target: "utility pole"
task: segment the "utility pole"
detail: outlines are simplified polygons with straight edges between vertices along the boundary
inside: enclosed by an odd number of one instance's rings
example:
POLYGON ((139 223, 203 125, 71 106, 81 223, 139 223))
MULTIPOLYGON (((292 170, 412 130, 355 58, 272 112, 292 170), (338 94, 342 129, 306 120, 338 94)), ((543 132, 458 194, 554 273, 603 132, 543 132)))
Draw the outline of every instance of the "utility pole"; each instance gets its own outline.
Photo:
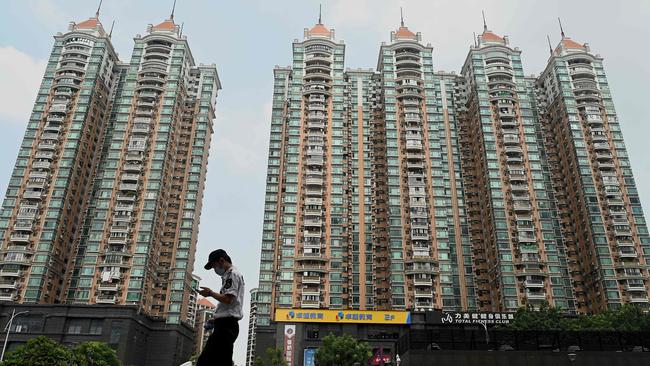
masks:
POLYGON ((11 326, 14 319, 16 317, 20 315, 28 313, 30 311, 24 311, 17 313, 16 314, 15 307, 12 312, 12 315, 4 329, 6 331, 6 335, 1 355, 0 356, 0 362, 4 361, 4 357, 10 331, 11 326))

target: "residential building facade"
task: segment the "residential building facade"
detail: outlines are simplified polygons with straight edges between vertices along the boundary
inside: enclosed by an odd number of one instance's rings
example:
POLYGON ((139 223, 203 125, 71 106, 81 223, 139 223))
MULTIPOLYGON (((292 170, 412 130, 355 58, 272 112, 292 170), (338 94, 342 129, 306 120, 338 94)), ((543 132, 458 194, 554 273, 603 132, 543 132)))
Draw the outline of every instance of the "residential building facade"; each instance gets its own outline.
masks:
POLYGON ((248 333, 247 348, 245 366, 253 366, 255 362, 256 356, 255 349, 256 351, 256 337, 257 315, 258 293, 258 288, 254 288, 250 290, 250 309, 249 316, 248 333))
MULTIPOLYGON (((293 43, 293 65, 275 68, 272 118, 256 322, 249 330, 249 350, 252 338, 259 355, 295 331, 286 324, 297 316, 297 343, 315 341, 331 327, 345 331, 345 323, 330 327, 326 321, 305 322, 305 316, 321 316, 312 309, 340 310, 337 320, 357 309, 377 315, 386 310, 419 311, 426 310, 495 312, 509 315, 521 306, 539 307, 546 302, 568 313, 594 313, 629 303, 648 307, 646 255, 650 252, 647 228, 599 55, 564 36, 541 77, 525 76, 520 49, 510 45, 509 39, 485 28, 469 50, 460 74, 435 71, 432 46, 403 24, 381 45, 376 70, 344 69, 345 47, 320 20, 313 28, 305 30, 304 39, 293 43), (273 318, 278 308, 285 318, 273 318)), ((386 332, 370 324, 369 331, 386 332)))
POLYGON ((547 164, 543 152, 544 137, 541 133, 538 120, 533 110, 535 98, 534 88, 529 88, 524 76, 520 50, 509 45, 509 39, 489 31, 485 25, 483 34, 478 36, 477 44, 471 48, 462 70, 462 89, 461 102, 464 108, 459 114, 463 147, 463 162, 465 186, 468 198, 468 212, 477 280, 481 285, 479 289, 478 305, 481 310, 494 311, 513 310, 526 305, 538 306, 544 301, 571 311, 575 310, 571 280, 567 268, 563 239, 559 234, 559 221, 547 164))
POLYGON ((120 63, 97 12, 96 16, 78 24, 72 23, 67 33, 55 35, 55 43, 0 214, 0 237, 3 249, 1 299, 21 303, 50 304, 54 303, 135 305, 148 315, 164 318, 170 324, 193 323, 191 304, 193 266, 216 99, 220 84, 215 65, 197 65, 180 27, 171 17, 158 25, 149 25, 146 36, 137 36, 130 63, 120 63))
POLYGON ((604 69, 602 57, 595 55, 587 44, 581 44, 567 37, 562 30, 561 42, 551 52, 547 67, 535 83, 545 135, 548 142, 548 156, 553 168, 553 179, 562 225, 562 235, 567 245, 567 258, 573 278, 577 310, 582 313, 598 312, 627 303, 648 306, 648 256, 650 252, 650 238, 621 130, 604 69))

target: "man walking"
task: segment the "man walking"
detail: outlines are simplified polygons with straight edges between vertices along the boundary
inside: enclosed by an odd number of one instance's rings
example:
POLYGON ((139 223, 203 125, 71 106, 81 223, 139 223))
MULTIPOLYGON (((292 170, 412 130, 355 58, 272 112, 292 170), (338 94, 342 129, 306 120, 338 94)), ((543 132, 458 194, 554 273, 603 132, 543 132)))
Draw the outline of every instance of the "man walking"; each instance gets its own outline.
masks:
POLYGON ((209 322, 215 327, 197 361, 197 366, 232 366, 233 346, 239 332, 238 322, 243 316, 242 306, 244 302, 244 280, 242 275, 232 264, 232 260, 224 250, 219 249, 210 253, 208 263, 203 267, 207 270, 214 269, 215 273, 222 277, 222 289, 217 293, 206 287, 201 287, 200 294, 205 297, 212 297, 218 301, 218 305, 213 317, 209 322))

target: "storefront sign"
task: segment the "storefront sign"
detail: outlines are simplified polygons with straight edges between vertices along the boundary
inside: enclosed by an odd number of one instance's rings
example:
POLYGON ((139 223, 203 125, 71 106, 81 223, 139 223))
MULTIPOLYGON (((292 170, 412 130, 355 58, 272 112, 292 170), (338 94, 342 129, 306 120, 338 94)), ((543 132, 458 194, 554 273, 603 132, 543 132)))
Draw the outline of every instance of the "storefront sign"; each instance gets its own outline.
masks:
POLYGON ((410 312, 402 311, 368 311, 346 310, 332 310, 316 309, 312 310, 302 309, 276 309, 275 316, 275 321, 280 322, 299 322, 322 323, 343 323, 366 324, 411 324, 410 312))
POLYGON ((315 366, 315 355, 317 350, 313 348, 308 348, 304 350, 304 359, 303 366, 315 366))
POLYGON ((296 329, 295 325, 286 324, 284 332, 284 345, 285 359, 288 366, 294 366, 294 342, 296 329))
POLYGON ((432 311, 426 312, 426 322, 429 324, 450 324, 454 325, 471 324, 484 324, 489 325, 504 324, 508 324, 514 320, 514 313, 498 312, 500 313, 492 312, 454 312, 432 311))

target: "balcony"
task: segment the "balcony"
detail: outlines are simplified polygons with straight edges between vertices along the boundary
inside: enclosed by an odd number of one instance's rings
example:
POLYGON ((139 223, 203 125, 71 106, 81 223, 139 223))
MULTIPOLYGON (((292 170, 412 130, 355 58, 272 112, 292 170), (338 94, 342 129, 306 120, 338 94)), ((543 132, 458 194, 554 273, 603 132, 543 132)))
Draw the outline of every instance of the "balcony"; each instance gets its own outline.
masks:
POLYGON ((36 159, 40 159, 53 160, 55 157, 54 153, 49 151, 39 151, 35 153, 34 158, 36 159))
POLYGON ((38 213, 38 205, 28 205, 22 204, 19 209, 19 210, 17 214, 17 218, 22 219, 34 219, 38 213))
POLYGON ((41 200, 42 198, 43 192, 41 191, 31 190, 33 191, 25 191, 23 195, 23 198, 28 199, 32 199, 41 200))
POLYGON ((524 233, 520 233, 517 238, 518 242, 523 243, 535 243, 536 241, 536 237, 533 235, 521 235, 524 233))
POLYGON ((421 142, 416 140, 407 140, 406 143, 406 149, 411 150, 421 150, 423 147, 421 142))
POLYGON ((518 146, 505 146, 504 149, 505 153, 508 154, 522 154, 523 152, 522 148, 518 146))
POLYGON ((433 298, 433 293, 431 290, 427 290, 415 289, 414 292, 414 296, 417 298, 433 298))
POLYGON ((115 292, 117 292, 119 289, 119 284, 107 283, 102 283, 97 287, 98 291, 115 292))
POLYGON ((135 124, 132 130, 133 133, 144 134, 148 134, 150 131, 150 129, 148 125, 140 124, 135 124))
POLYGON ((643 280, 636 279, 628 279, 630 280, 626 280, 625 287, 627 291, 637 291, 646 292, 646 288, 643 280))
POLYGON ((30 239, 30 234, 14 233, 12 235, 11 233, 10 240, 12 242, 17 242, 28 243, 30 242, 29 237, 30 239))
POLYGON ((621 247, 623 248, 619 248, 618 254, 620 258, 637 258, 638 256, 637 252, 636 251, 633 247, 621 247))
POLYGON ((129 191, 134 192, 138 190, 138 184, 121 183, 119 187, 120 190, 123 191, 129 191))
POLYGON ((432 278, 425 278, 415 277, 413 280, 414 287, 415 286, 431 286, 433 285, 432 278))
POLYGON ((319 218, 317 219, 305 219, 304 222, 304 226, 307 227, 321 227, 322 225, 323 224, 321 219, 319 218))
POLYGON ((65 104, 52 104, 50 107, 49 112, 66 113, 67 111, 67 105, 65 104))
POLYGON ((38 145, 38 149, 41 150, 47 150, 49 151, 56 150, 57 146, 57 144, 56 143, 48 142, 40 142, 38 145))
POLYGON ((61 132, 62 128, 60 125, 54 125, 50 123, 47 123, 44 127, 44 132, 50 133, 57 134, 61 132))
POLYGON ((138 182, 140 178, 140 175, 138 174, 134 174, 124 173, 126 174, 122 174, 121 179, 124 182, 130 181, 133 182, 138 182))
POLYGON ((32 167, 36 169, 40 169, 49 170, 51 166, 51 162, 47 161, 34 161, 32 165, 32 167))
POLYGON ((598 142, 600 143, 595 143, 593 144, 594 150, 599 151, 608 151, 609 153, 610 148, 609 144, 606 142, 598 142))
POLYGON ((301 308, 312 308, 316 309, 320 307, 320 302, 317 300, 312 300, 302 299, 301 302, 301 308))
POLYGON ((116 302, 116 297, 115 295, 107 296, 103 295, 99 295, 96 299, 96 301, 94 301, 98 304, 115 304, 116 302))
POLYGON ((140 172, 142 168, 142 166, 138 164, 126 163, 124 166, 124 171, 131 172, 140 172))
MULTIPOLYGON (((305 201, 305 205, 312 206, 322 206, 323 201, 322 200, 321 198, 306 198, 305 201)), ((321 211, 319 208, 318 212, 320 213, 321 211)))
POLYGON ((134 205, 132 204, 127 204, 119 203, 115 206, 115 210, 118 211, 124 212, 125 211, 133 211, 134 209, 134 205))
POLYGON ((10 301, 12 302, 16 300, 17 299, 17 295, 14 293, 0 293, 0 301, 10 301))
POLYGON ((526 297, 530 300, 545 300, 546 298, 546 293, 542 291, 532 291, 526 290, 525 295, 526 293, 526 297))
POLYGON ((538 279, 528 278, 528 276, 524 282, 524 286, 528 288, 543 288, 544 286, 544 280, 542 279, 538 279))
POLYGON ((23 272, 19 269, 3 269, 1 270, 0 271, 0 277, 18 277, 22 276, 23 272))
POLYGON ((521 202, 517 201, 513 203, 513 208, 514 206, 515 211, 528 211, 532 210, 532 206, 529 203, 525 202, 521 202))
POLYGON ((503 140, 504 144, 512 145, 515 144, 519 144, 520 141, 518 136, 517 135, 513 135, 509 134, 503 136, 503 140))
POLYGON ((306 160, 306 164, 308 165, 317 166, 321 166, 325 163, 324 162, 323 158, 307 158, 306 160))
POLYGON ((136 196, 134 195, 130 195, 118 194, 116 197, 117 201, 130 202, 134 202, 136 198, 136 196))
POLYGON ((635 294, 629 294, 628 297, 630 303, 648 303, 648 299, 647 294, 639 294, 633 293, 635 294))
MULTIPOLYGON (((412 231, 410 235, 412 240, 429 240, 430 236, 428 233, 429 232, 416 232, 412 231)), ((427 252, 428 254, 428 249, 427 252)))
POLYGON ((60 137, 58 133, 43 133, 41 136, 41 140, 58 141, 60 137))
POLYGON ((14 290, 19 288, 21 286, 20 285, 17 281, 13 280, 0 280, 0 289, 7 289, 14 290))
POLYGON ((126 236, 111 236, 113 237, 109 237, 108 242, 110 244, 119 244, 123 245, 127 244, 128 240, 128 237, 126 236))
POLYGON ((14 230, 23 231, 27 231, 31 232, 33 229, 33 223, 30 221, 16 221, 13 227, 14 230))

